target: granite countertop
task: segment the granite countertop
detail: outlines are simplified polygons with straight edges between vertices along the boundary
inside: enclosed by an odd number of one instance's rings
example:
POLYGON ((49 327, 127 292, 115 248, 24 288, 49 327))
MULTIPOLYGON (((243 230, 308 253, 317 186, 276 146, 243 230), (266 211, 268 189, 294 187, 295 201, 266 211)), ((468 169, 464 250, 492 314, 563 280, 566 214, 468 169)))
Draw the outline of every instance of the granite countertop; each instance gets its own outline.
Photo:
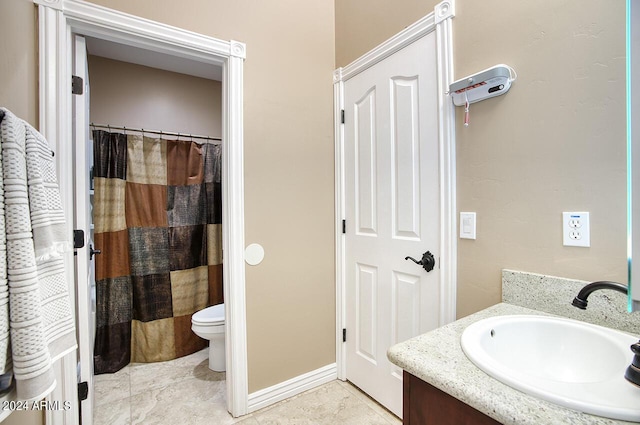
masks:
POLYGON ((437 329, 393 346, 388 350, 388 357, 391 362, 417 377, 471 406, 505 425, 585 424, 594 425, 631 424, 631 422, 610 419, 574 411, 523 393, 504 384, 486 374, 469 361, 460 346, 460 337, 465 328, 476 321, 493 316, 521 314, 551 315, 543 312, 505 303, 501 303, 437 329))

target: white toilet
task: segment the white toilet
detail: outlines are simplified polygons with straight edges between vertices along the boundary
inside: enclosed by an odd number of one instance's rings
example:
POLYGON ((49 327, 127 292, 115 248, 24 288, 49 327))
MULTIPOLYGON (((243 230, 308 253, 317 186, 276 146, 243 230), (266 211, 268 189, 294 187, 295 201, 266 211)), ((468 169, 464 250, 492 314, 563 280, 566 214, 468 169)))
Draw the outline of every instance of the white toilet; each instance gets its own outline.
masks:
POLYGON ((226 368, 225 353, 225 308, 223 303, 203 309, 197 312, 192 315, 192 331, 201 338, 209 340, 209 369, 219 372, 224 372, 226 368))

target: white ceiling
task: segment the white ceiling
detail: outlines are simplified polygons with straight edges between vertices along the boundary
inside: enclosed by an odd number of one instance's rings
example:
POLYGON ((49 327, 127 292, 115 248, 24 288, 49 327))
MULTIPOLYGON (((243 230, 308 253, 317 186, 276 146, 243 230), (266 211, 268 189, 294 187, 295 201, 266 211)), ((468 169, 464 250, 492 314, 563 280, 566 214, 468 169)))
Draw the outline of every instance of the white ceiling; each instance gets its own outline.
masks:
POLYGON ((222 66, 208 63, 200 62, 190 59, 181 58, 163 53, 155 52, 105 40, 90 37, 86 37, 87 49, 89 54, 110 59, 121 61, 179 73, 218 81, 222 81, 222 66))

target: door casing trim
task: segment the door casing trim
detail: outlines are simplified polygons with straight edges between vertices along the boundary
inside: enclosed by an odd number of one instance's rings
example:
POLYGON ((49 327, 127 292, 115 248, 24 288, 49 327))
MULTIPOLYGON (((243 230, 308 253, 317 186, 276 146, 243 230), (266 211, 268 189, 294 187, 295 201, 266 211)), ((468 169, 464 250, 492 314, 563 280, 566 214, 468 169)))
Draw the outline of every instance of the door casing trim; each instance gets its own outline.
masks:
MULTIPOLYGON (((32 0, 38 5, 39 25, 39 129, 55 150, 61 192, 65 211, 69 215, 74 211, 73 198, 73 148, 68 141, 72 139, 72 105, 70 85, 71 80, 72 34, 87 35, 179 57, 193 59, 223 68, 222 137, 224 141, 222 174, 224 271, 223 278, 226 312, 227 390, 227 409, 235 417, 247 414, 248 389, 244 244, 243 95, 243 66, 246 55, 246 44, 233 40, 225 41, 78 0, 32 0)), ((77 403, 76 352, 54 365, 58 385, 51 396, 51 400, 66 400, 77 403)), ((76 404, 67 411, 46 411, 45 419, 47 424, 78 424, 78 410, 76 404)), ((73 257, 70 252, 64 260, 68 276, 73 276, 73 257)), ((73 217, 67 216, 68 234, 72 234, 73 217)), ((70 279, 70 293, 74 299, 74 282, 70 279)))
POLYGON ((434 11, 346 66, 336 69, 333 76, 334 92, 335 188, 335 196, 336 284, 336 352, 337 374, 339 379, 346 380, 346 345, 343 341, 343 328, 346 328, 346 299, 345 238, 342 222, 345 217, 345 175, 344 152, 344 126, 341 122, 344 105, 344 83, 352 77, 369 68, 422 37, 434 31, 436 32, 436 57, 438 101, 438 131, 440 182, 440 215, 441 219, 440 238, 440 315, 439 322, 441 326, 455 320, 456 314, 457 247, 456 226, 456 183, 455 108, 448 94, 448 88, 453 79, 453 60, 452 19, 455 15, 455 0, 445 0, 435 6, 434 11))

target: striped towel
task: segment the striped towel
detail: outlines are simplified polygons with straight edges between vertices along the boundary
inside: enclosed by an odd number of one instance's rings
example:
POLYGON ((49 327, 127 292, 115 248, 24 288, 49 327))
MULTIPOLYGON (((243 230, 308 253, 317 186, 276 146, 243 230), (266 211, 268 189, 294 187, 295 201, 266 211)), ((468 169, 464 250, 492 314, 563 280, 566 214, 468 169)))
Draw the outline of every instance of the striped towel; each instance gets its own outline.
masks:
POLYGON ((0 205, 3 209, 0 220, 0 366, 2 374, 13 368, 19 400, 35 400, 43 398, 52 391, 56 384, 52 367, 53 362, 76 348, 75 329, 62 253, 70 247, 65 228, 65 219, 56 178, 55 166, 48 143, 34 128, 4 108, 0 108, 5 114, 0 125, 0 137, 1 153, 0 166, 2 181, 0 192, 0 205))

